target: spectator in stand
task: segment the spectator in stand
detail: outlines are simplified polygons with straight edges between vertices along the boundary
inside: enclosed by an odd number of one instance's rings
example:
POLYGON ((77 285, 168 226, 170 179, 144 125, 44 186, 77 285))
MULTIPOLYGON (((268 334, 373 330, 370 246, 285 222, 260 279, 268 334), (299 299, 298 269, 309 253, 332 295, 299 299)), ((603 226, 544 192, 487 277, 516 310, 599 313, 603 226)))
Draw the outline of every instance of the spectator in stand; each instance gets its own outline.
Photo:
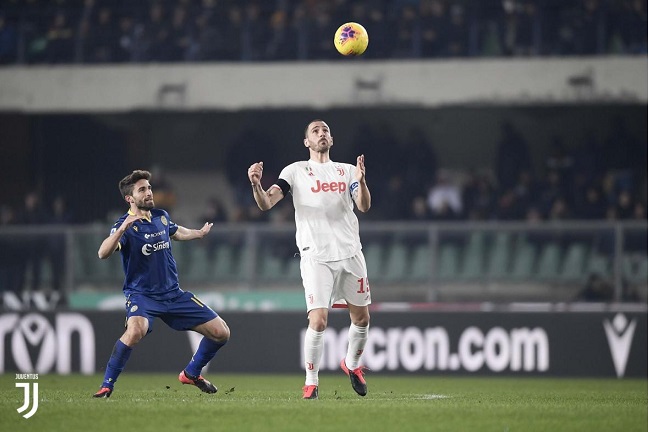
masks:
POLYGON ((568 186, 572 185, 574 181, 573 175, 574 163, 573 158, 569 153, 561 136, 554 136, 552 139, 551 147, 548 155, 545 161, 545 168, 547 172, 556 171, 559 175, 561 183, 561 187, 566 190, 568 186))
POLYGON ((70 63, 74 58, 74 31, 68 19, 67 15, 63 12, 57 12, 54 16, 46 36, 47 42, 45 50, 45 55, 48 62, 53 63, 70 63))
POLYGON ((0 12, 0 64, 7 64, 15 62, 17 60, 18 40, 18 34, 14 24, 8 21, 7 17, 0 12))
POLYGON ((469 26, 466 19, 466 14, 464 6, 458 3, 454 3, 450 9, 450 23, 448 28, 447 43, 447 47, 446 52, 449 57, 464 57, 470 55, 469 38, 469 26))
POLYGON ((257 61, 264 60, 265 46, 269 38, 269 31, 268 22, 261 16, 262 12, 261 4, 256 1, 249 1, 244 9, 243 54, 243 61, 257 61))
POLYGON ((427 204, 426 197, 422 196, 416 196, 412 201, 410 205, 410 213, 409 220, 416 222, 428 222, 432 220, 432 215, 429 208, 427 204))
POLYGON ((420 28, 418 13, 412 4, 405 4, 399 11, 397 16, 390 25, 393 29, 392 49, 390 55, 391 58, 408 58, 417 57, 419 49, 417 42, 420 28))
POLYGON ((173 62, 178 62, 186 60, 188 58, 190 45, 190 33, 188 19, 188 12, 185 6, 181 5, 177 5, 173 10, 170 28, 168 52, 167 55, 166 60, 173 62))
MULTIPOLYGON (((370 29, 370 40, 371 48, 366 51, 364 55, 366 58, 383 59, 388 57, 390 40, 390 30, 384 8, 381 2, 371 1, 367 6, 368 9, 366 18, 353 19, 355 22, 366 23, 366 28, 370 29)), ((344 22, 343 19, 338 22, 344 22)))
POLYGON ((463 208, 461 193, 459 186, 451 181, 449 174, 442 170, 437 176, 436 184, 430 189, 427 200, 429 208, 431 209, 432 215, 435 220, 445 221, 456 220, 460 218, 462 214, 463 208))
POLYGON ((494 217, 496 205, 497 197, 496 191, 487 175, 481 174, 473 171, 464 189, 464 197, 465 211, 466 215, 469 220, 489 220, 494 217))
POLYGON ((623 190, 618 194, 615 205, 611 206, 608 211, 608 219, 615 220, 622 220, 633 219, 635 216, 635 206, 636 204, 632 195, 629 190, 623 190))
POLYGON ((569 206, 567 200, 563 197, 558 197, 552 204, 551 208, 548 215, 548 220, 553 221, 563 221, 571 218, 571 214, 569 206))
POLYGON ((112 10, 108 6, 104 6, 99 9, 96 23, 87 24, 87 33, 85 39, 85 54, 84 58, 86 62, 95 63, 101 63, 114 62, 117 57, 117 52, 119 48, 119 39, 118 37, 119 31, 115 23, 112 10))
POLYGON ((595 184, 589 184, 584 190, 584 194, 577 195, 575 200, 574 215, 575 219, 592 220, 601 220, 606 218, 607 205, 603 198, 599 187, 595 184))
POLYGON ((541 186, 540 186, 537 204, 540 210, 545 217, 547 217, 556 200, 560 198, 564 198, 566 194, 563 188, 563 184, 560 177, 560 173, 554 170, 549 171, 541 186))
POLYGON ((287 13, 283 10, 278 10, 273 12, 270 18, 269 31, 269 35, 263 56, 267 60, 294 60, 297 56, 297 45, 295 35, 296 33, 289 22, 287 13))
POLYGON ((446 52, 449 22, 446 5, 442 0, 425 0, 421 2, 420 10, 421 24, 421 56, 425 58, 431 58, 444 56, 446 52))
POLYGON ((432 185, 437 173, 438 164, 438 160, 434 146, 428 139, 424 130, 418 127, 413 127, 408 131, 407 136, 404 142, 404 152, 405 159, 403 172, 406 192, 407 190, 410 201, 419 191, 427 191, 432 185))
POLYGON ((613 15, 613 22, 611 25, 614 32, 620 36, 623 45, 622 52, 633 54, 646 54, 648 51, 648 23, 647 2, 644 0, 624 0, 616 3, 618 9, 616 14, 613 15))
POLYGON ((589 276, 585 285, 581 291, 577 296, 575 300, 578 301, 601 302, 607 302, 613 300, 613 288, 609 282, 598 273, 594 273, 589 276))
POLYGON ((495 167, 498 183, 498 189, 504 191, 513 187, 519 178, 521 172, 525 170, 532 171, 531 159, 527 143, 524 138, 510 122, 507 121, 501 124, 501 137, 498 145, 496 154, 495 167))
POLYGON ((386 190, 380 200, 376 200, 378 214, 377 219, 394 221, 398 221, 407 219, 408 207, 411 201, 402 176, 398 174, 394 174, 389 179, 386 190))
POLYGON ((332 19, 330 9, 322 4, 319 4, 313 15, 307 16, 308 28, 308 59, 313 60, 339 59, 340 56, 335 49, 331 49, 332 43, 332 39, 331 30, 335 30, 336 26, 332 19))
POLYGON ((117 45, 115 53, 115 62, 121 63, 122 62, 130 62, 133 58, 135 47, 135 26, 133 16, 126 15, 119 18, 119 29, 117 35, 117 45))

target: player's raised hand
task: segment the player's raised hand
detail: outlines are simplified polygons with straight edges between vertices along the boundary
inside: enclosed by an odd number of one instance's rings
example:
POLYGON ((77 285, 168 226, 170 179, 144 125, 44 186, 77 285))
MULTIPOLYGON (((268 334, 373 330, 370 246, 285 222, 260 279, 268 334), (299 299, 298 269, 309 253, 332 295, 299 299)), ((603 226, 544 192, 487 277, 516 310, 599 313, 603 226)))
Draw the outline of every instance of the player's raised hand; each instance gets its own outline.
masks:
POLYGON ((120 227, 120 230, 122 233, 129 229, 133 224, 136 220, 140 219, 140 216, 134 215, 129 213, 127 217, 125 218, 120 227))
POLYGON ((263 167, 263 162, 259 162, 251 165, 248 170, 248 176, 251 183, 251 184, 255 186, 259 184, 262 177, 263 167))
POLYGON ((357 157, 356 171, 355 173, 356 175, 356 179, 360 182, 364 181, 365 176, 365 172, 364 155, 361 155, 357 157))
POLYGON ((202 238, 207 235, 210 231, 212 226, 213 226, 213 223, 205 223, 202 228, 198 230, 200 234, 200 238, 202 238))

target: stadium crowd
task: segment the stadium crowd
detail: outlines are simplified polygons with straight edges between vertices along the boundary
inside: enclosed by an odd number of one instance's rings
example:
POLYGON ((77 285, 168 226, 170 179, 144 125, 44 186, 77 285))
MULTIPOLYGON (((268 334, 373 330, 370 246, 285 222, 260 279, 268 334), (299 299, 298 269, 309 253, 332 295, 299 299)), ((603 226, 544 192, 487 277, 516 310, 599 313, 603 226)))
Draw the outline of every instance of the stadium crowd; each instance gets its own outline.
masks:
POLYGON ((338 26, 347 21, 361 22, 368 29, 371 48, 364 57, 369 59, 501 56, 643 54, 647 52, 647 15, 646 0, 358 0, 162 0, 140 1, 115 0, 5 0, 0 5, 0 64, 168 62, 203 61, 252 61, 331 60, 341 58, 332 48, 332 37, 338 26))
MULTIPOLYGON (((544 161, 532 161, 529 145, 521 132, 508 122, 501 124, 501 135, 492 163, 464 171, 451 171, 440 165, 435 147, 422 130, 414 127, 404 139, 398 139, 387 124, 378 129, 360 126, 353 140, 355 154, 365 153, 368 162, 368 177, 375 195, 372 210, 362 218, 385 221, 453 221, 470 220, 479 221, 500 220, 504 221, 573 220, 641 220, 646 218, 646 177, 647 143, 629 133, 623 118, 615 118, 607 136, 601 137, 591 133, 579 144, 568 146, 563 137, 555 136, 544 161)), ((238 210, 234 212, 233 221, 265 221, 266 214, 258 211, 246 192, 249 186, 239 175, 249 163, 247 153, 240 148, 250 142, 259 142, 251 130, 233 142, 226 164, 228 178, 238 200, 238 210)), ((268 141, 263 159, 267 168, 264 176, 275 179, 272 144, 268 141)), ((284 215, 275 216, 288 221, 292 220, 292 211, 284 215)))

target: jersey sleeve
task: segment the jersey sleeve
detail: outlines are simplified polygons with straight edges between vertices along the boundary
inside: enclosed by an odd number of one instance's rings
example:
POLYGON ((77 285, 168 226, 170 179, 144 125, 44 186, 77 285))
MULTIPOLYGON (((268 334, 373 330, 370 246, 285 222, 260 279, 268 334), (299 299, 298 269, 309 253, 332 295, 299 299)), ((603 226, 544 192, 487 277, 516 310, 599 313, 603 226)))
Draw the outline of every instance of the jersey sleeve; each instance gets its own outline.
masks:
MULTIPOLYGON (((123 222, 123 218, 120 218, 113 226, 110 231, 110 235, 113 235, 121 225, 123 222)), ((118 248, 121 249, 127 242, 127 237, 126 235, 122 235, 120 239, 118 244, 118 248)))
POLYGON ((174 222, 171 219, 168 213, 165 212, 168 221, 169 231, 169 235, 170 237, 174 235, 177 231, 178 229, 178 225, 174 222))
MULTIPOLYGON (((289 165, 282 170, 279 175, 278 179, 284 181, 287 185, 289 190, 292 189, 294 177, 294 165, 289 165)), ((284 190, 285 185, 278 182, 277 181, 276 185, 281 188, 285 196, 286 194, 284 190)))

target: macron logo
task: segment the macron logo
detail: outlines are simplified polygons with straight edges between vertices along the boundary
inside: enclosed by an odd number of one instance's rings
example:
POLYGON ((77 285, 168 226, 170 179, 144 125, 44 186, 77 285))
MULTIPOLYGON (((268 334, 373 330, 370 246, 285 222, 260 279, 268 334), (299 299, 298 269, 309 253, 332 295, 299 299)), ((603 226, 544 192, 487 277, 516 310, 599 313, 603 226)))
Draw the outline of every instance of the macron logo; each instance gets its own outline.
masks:
POLYGON ((629 324, 627 319, 624 314, 619 313, 614 317, 612 321, 605 319, 603 324, 611 353, 617 376, 619 378, 624 376, 625 371, 636 325, 636 320, 632 320, 629 324))

